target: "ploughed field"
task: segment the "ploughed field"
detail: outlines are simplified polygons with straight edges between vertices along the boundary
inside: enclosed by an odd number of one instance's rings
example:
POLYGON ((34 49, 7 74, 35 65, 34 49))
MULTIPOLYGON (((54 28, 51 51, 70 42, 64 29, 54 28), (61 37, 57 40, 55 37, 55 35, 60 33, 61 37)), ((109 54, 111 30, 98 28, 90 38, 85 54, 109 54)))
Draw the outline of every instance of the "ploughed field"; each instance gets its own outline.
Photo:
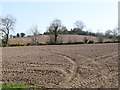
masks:
POLYGON ((5 82, 16 82, 23 83, 29 85, 36 85, 39 87, 44 86, 42 87, 51 88, 102 88, 100 87, 107 88, 117 88, 118 86, 118 44, 83 44, 81 45, 58 45, 40 46, 36 46, 16 47, 4 47, 2 50, 2 81, 5 82))

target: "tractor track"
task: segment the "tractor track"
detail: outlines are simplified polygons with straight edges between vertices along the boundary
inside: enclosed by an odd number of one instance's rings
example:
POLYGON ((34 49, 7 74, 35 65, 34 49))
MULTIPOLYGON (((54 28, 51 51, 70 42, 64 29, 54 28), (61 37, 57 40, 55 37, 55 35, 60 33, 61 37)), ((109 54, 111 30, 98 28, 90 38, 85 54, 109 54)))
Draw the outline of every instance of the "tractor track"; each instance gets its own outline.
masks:
MULTIPOLYGON (((39 76, 39 71, 49 71, 53 73, 53 75, 55 71, 56 72, 59 74, 63 74, 64 78, 63 80, 62 78, 62 82, 60 82, 58 86, 64 88, 70 87, 73 85, 71 84, 76 84, 72 86, 74 86, 77 87, 75 85, 83 87, 89 87, 87 88, 95 87, 95 83, 97 86, 98 87, 102 87, 102 84, 99 84, 103 81, 101 80, 105 80, 105 82, 109 79, 113 78, 111 77, 116 77, 118 73, 116 71, 114 68, 114 65, 116 69, 116 58, 117 56, 118 58, 118 54, 117 52, 109 54, 110 55, 105 55, 99 54, 102 55, 95 58, 92 58, 86 57, 82 55, 78 55, 81 53, 76 54, 77 53, 70 54, 60 51, 59 51, 55 49, 51 50, 53 49, 45 48, 47 49, 38 49, 42 51, 40 52, 51 53, 46 55, 52 55, 52 57, 60 57, 57 59, 61 60, 65 60, 65 63, 68 62, 66 63, 68 64, 64 64, 64 61, 63 61, 59 63, 56 62, 57 60, 56 59, 58 58, 53 58, 53 60, 56 60, 54 63, 50 61, 48 61, 46 64, 43 60, 42 63, 38 61, 39 62, 33 62, 35 61, 30 62, 30 63, 26 61, 27 62, 22 61, 24 62, 15 61, 15 66, 13 62, 12 64, 14 65, 10 67, 10 69, 8 66, 8 69, 3 69, 2 72, 9 73, 23 73, 23 74, 27 72, 29 73, 33 73, 37 71, 37 72, 39 76), (112 62, 113 60, 111 59, 114 59, 115 61, 115 63, 113 63, 112 62), (78 64, 79 60, 84 60, 79 63, 78 64), (20 67, 23 65, 24 63, 24 67, 20 67), (15 69, 11 67, 16 67, 15 69), (97 78, 97 75, 101 75, 99 76, 97 78), (18 69, 16 66, 19 66, 18 69), (86 75, 87 73, 90 75, 86 75), (110 62, 109 60, 110 58, 110 62), (111 66, 111 62, 112 64, 111 66), (95 75, 94 73, 95 71, 95 75), (74 56, 75 55, 75 58, 74 56), (116 73, 113 73, 114 72, 116 73), (85 73, 85 76, 84 74, 85 73), (87 76, 89 77, 86 77, 87 76)), ((47 59, 49 60, 49 57, 45 59, 47 59)), ((51 87, 50 84, 49 86, 51 87)), ((37 55, 39 55, 38 53, 37 55)), ((54 76, 53 78, 55 78, 54 76)), ((107 84, 106 82, 105 84, 107 84)))

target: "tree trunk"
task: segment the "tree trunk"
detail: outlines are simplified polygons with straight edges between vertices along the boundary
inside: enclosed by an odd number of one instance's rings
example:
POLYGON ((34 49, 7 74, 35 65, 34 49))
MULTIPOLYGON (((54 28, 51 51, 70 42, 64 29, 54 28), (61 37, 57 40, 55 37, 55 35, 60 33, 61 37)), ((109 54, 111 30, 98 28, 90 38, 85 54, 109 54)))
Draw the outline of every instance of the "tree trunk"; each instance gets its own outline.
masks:
POLYGON ((58 33, 57 31, 58 27, 59 26, 55 27, 55 37, 54 42, 56 45, 57 41, 58 33))
POLYGON ((37 45, 37 35, 35 35, 35 45, 37 45))
POLYGON ((56 33, 55 35, 55 41, 54 39, 55 45, 57 43, 57 39, 58 35, 56 33))
POLYGON ((5 43, 7 47, 8 45, 8 39, 9 37, 7 33, 6 35, 6 42, 5 43))

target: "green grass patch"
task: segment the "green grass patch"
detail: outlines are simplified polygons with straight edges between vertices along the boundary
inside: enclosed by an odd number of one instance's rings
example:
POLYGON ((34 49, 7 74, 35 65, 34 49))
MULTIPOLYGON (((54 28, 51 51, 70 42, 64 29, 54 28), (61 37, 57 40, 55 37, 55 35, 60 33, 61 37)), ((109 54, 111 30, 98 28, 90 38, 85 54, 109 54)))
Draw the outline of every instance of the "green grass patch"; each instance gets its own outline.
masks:
POLYGON ((11 89, 11 88, 17 90, 18 87, 20 90, 24 90, 26 88, 37 88, 37 86, 31 85, 27 85, 20 83, 10 82, 6 82, 8 83, 4 83, 0 85, 0 86, 2 89, 3 90, 7 90, 8 88, 11 89))

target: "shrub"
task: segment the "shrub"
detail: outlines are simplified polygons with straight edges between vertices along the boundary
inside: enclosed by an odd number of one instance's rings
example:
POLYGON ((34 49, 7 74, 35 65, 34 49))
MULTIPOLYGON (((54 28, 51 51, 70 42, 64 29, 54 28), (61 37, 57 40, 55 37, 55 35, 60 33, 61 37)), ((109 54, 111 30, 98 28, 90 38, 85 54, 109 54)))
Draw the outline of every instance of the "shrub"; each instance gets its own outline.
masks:
POLYGON ((104 35, 101 33, 97 33, 98 44, 99 43, 103 43, 104 39, 104 35))
POLYGON ((61 39, 58 39, 57 44, 62 45, 63 43, 62 37, 61 39))
POLYGON ((88 42, 88 38, 86 37, 83 38, 84 43, 87 43, 88 42))
POLYGON ((27 43, 26 46, 30 46, 31 44, 32 43, 27 43))
POLYGON ((80 42, 82 41, 78 42, 69 42, 65 44, 84 44, 84 42, 80 42))
POLYGON ((103 43, 114 43, 111 41, 106 41, 103 43))
POLYGON ((2 47, 6 47, 7 46, 5 42, 5 39, 2 39, 2 47))
POLYGON ((16 42, 12 44, 9 44, 9 46, 26 46, 28 45, 24 44, 21 43, 16 42))
POLYGON ((56 43, 52 42, 45 42, 49 45, 54 45, 56 43))
POLYGON ((70 43, 68 44, 72 43, 72 41, 70 38, 67 43, 70 43))
POLYGON ((95 42, 93 40, 89 40, 88 43, 89 44, 93 44, 95 42))
POLYGON ((47 42, 38 42, 37 45, 47 45, 47 42))
POLYGON ((54 39, 55 38, 54 35, 49 35, 49 39, 47 43, 51 45, 55 44, 54 39))
POLYGON ((103 43, 103 39, 104 40, 102 37, 98 37, 98 41, 99 43, 103 43))
POLYGON ((80 42, 82 41, 78 42, 74 42, 74 44, 84 44, 84 42, 80 42))

